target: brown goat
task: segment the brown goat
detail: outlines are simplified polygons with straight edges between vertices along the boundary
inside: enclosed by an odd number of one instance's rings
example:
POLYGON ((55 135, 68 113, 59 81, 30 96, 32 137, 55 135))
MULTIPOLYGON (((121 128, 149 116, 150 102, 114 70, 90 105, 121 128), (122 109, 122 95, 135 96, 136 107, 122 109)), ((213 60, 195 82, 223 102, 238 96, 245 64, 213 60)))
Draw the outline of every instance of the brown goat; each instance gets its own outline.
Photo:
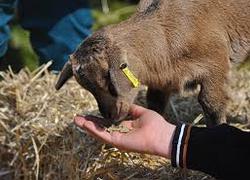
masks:
POLYGON ((227 98, 226 87, 229 69, 231 62, 236 63, 244 61, 249 55, 250 49, 250 0, 141 0, 137 11, 131 18, 116 25, 108 26, 98 31, 84 41, 70 58, 69 62, 65 66, 55 88, 60 89, 63 84, 73 75, 74 75, 79 84, 91 92, 97 100, 102 115, 106 118, 110 118, 114 120, 121 120, 127 115, 131 104, 134 100, 139 90, 138 88, 134 88, 129 80, 120 68, 121 64, 126 63, 133 74, 140 80, 141 84, 148 86, 147 99, 148 107, 162 114, 166 104, 171 93, 181 92, 190 87, 195 85, 200 84, 201 88, 198 98, 199 102, 203 108, 206 120, 206 124, 210 126, 226 122, 226 112, 227 98))

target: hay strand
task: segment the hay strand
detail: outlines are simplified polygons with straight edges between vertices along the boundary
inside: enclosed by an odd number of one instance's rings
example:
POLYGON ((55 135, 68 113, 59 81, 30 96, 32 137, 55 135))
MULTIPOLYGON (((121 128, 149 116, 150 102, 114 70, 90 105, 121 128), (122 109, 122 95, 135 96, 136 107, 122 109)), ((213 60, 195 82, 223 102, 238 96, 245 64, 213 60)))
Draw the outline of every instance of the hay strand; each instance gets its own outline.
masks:
MULTIPOLYGON (((92 138, 83 130, 78 131, 73 124, 73 116, 76 114, 99 114, 97 105, 92 95, 83 89, 72 79, 59 91, 55 91, 54 87, 57 76, 51 73, 46 69, 52 64, 49 63, 32 72, 26 69, 21 70, 18 74, 14 74, 10 67, 8 72, 0 72, 0 76, 4 79, 0 83, 0 179, 112 179, 176 179, 180 178, 181 174, 177 169, 172 168, 169 161, 163 158, 135 153, 126 153, 118 150, 107 145, 104 145, 92 138)), ((231 78, 230 94, 231 100, 229 106, 230 123, 235 126, 243 129, 247 129, 249 125, 250 105, 250 83, 249 85, 250 72, 244 71, 234 71, 235 76, 231 78)), ((197 98, 184 95, 184 99, 177 96, 172 97, 172 113, 167 113, 171 120, 177 118, 184 121, 189 119, 196 124, 202 124, 201 116, 202 110, 197 102, 197 98)), ((188 171, 188 179, 214 179, 202 173, 192 171, 188 171)), ((137 101, 138 102, 145 105, 145 91, 141 91, 137 101)))

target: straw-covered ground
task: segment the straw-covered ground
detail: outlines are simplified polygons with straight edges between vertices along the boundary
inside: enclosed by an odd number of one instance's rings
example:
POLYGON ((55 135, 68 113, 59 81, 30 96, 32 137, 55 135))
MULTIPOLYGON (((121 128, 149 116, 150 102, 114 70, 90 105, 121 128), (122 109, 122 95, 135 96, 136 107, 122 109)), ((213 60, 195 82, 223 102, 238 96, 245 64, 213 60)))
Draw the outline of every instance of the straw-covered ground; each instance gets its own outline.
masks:
MULTIPOLYGON (((184 176, 182 172, 171 167, 170 162, 162 158, 152 156, 121 152, 116 149, 98 142, 85 133, 80 131, 73 125, 72 121, 74 114, 93 113, 97 113, 97 107, 94 98, 77 84, 73 79, 61 90, 56 93, 54 86, 57 77, 47 71, 46 65, 33 72, 25 69, 16 74, 11 72, 1 73, 3 79, 0 83, 0 179, 100 179, 179 179, 184 176)), ((249 126, 250 108, 250 72, 245 70, 237 71, 234 69, 230 84, 230 97, 232 97, 229 107, 229 118, 235 126, 245 129, 249 126)), ((171 99, 169 110, 169 116, 173 119, 178 119, 184 121, 192 122, 202 111, 196 100, 195 96, 181 98, 176 96, 171 99)), ((189 170, 187 179, 213 179, 207 175, 189 170)), ((138 102, 145 104, 144 91, 138 97, 138 102)), ((203 123, 196 119, 195 123, 203 123)))

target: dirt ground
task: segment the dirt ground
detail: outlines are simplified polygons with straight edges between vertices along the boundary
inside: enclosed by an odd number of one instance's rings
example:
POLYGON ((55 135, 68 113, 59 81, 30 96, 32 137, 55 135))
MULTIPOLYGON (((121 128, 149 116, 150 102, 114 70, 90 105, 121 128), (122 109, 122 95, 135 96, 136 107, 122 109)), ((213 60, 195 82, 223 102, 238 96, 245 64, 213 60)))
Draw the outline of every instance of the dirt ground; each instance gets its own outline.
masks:
MULTIPOLYGON (((185 173, 178 169, 172 168, 169 161, 163 158, 152 156, 121 152, 115 148, 103 144, 90 137, 87 133, 76 128, 72 122, 74 114, 98 113, 96 102, 93 97, 72 79, 61 91, 55 92, 54 85, 57 77, 46 71, 46 65, 34 72, 30 72, 27 70, 22 70, 18 75, 11 72, 6 73, 0 72, 3 79, 0 83, 0 179, 92 179, 180 179, 185 177, 185 173)), ((230 101, 228 109, 228 115, 229 123, 241 129, 248 130, 250 118, 250 71, 244 68, 239 71, 235 69, 231 72, 229 87, 230 101)), ((177 95, 172 97, 167 112, 167 116, 173 121, 181 121, 191 123, 203 126, 203 120, 195 122, 196 117, 202 114, 202 110, 197 101, 197 93, 192 94, 188 93, 181 97, 177 95)), ((187 171, 187 179, 207 180, 214 179, 209 176, 199 172, 191 171, 187 171)), ((137 103, 145 105, 145 90, 138 95, 137 103)))

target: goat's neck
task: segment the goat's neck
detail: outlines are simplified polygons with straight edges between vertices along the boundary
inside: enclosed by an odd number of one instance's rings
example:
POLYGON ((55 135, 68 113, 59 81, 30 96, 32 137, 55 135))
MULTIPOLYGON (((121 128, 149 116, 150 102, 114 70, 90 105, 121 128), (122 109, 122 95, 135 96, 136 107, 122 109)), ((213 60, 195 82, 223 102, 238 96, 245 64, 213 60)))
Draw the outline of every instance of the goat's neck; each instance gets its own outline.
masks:
POLYGON ((128 45, 129 53, 134 57, 128 59, 133 66, 135 66, 134 70, 138 76, 138 77, 143 84, 148 86, 160 88, 164 88, 167 83, 171 77, 172 72, 169 71, 173 68, 170 68, 171 64, 168 55, 168 46, 166 41, 167 40, 161 37, 165 37, 162 32, 160 28, 154 27, 147 25, 137 28, 136 26, 131 31, 126 39, 128 45))

